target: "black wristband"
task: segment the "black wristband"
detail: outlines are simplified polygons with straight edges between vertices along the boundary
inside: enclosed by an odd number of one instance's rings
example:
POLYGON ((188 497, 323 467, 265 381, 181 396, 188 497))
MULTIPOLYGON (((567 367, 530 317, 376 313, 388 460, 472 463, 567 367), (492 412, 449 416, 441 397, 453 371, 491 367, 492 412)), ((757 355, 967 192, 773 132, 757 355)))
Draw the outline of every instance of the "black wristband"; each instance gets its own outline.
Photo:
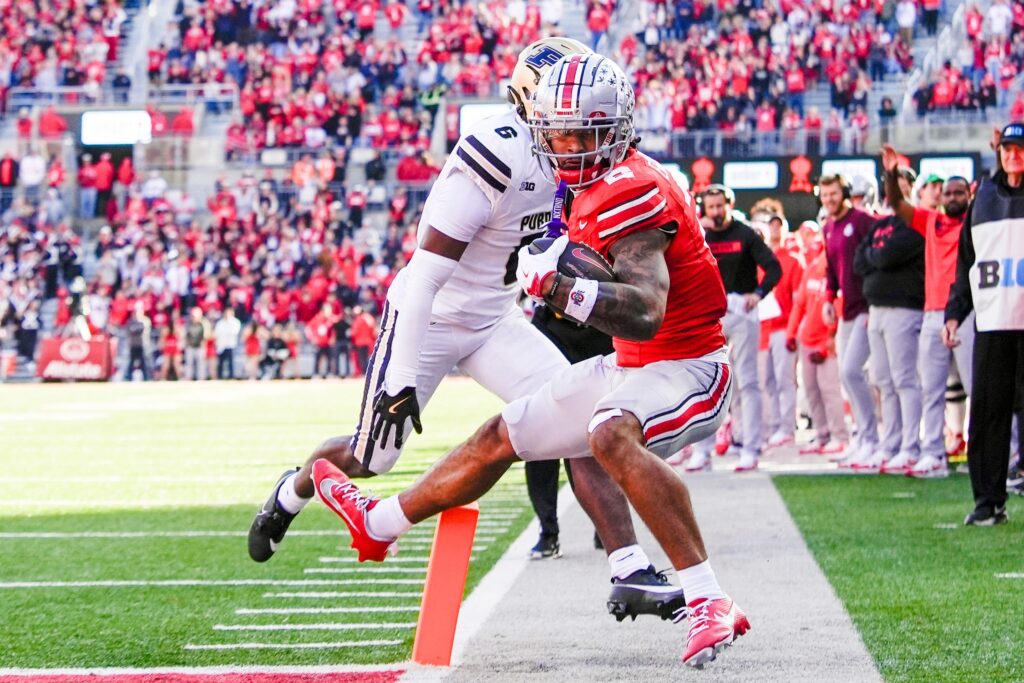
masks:
POLYGON ((556 272, 555 274, 551 291, 546 298, 548 300, 554 299, 560 284, 563 278, 562 273, 556 272))

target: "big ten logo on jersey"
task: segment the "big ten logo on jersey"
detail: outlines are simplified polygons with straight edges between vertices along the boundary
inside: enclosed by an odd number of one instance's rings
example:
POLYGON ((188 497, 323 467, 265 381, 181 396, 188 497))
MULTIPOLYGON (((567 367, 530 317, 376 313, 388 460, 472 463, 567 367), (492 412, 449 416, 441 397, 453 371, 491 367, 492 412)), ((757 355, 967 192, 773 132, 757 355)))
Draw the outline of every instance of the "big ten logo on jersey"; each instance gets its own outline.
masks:
POLYGON ((999 260, 980 261, 976 263, 979 274, 978 289, 987 289, 999 286, 1008 288, 1013 287, 1024 287, 1024 259, 1003 258, 999 260))
POLYGON ((520 229, 522 231, 536 231, 549 221, 551 214, 545 211, 545 212, 538 213, 522 217, 520 229))
POLYGON ((529 192, 535 191, 536 187, 535 183, 531 181, 523 181, 520 186, 519 191, 524 192, 530 191, 529 192))

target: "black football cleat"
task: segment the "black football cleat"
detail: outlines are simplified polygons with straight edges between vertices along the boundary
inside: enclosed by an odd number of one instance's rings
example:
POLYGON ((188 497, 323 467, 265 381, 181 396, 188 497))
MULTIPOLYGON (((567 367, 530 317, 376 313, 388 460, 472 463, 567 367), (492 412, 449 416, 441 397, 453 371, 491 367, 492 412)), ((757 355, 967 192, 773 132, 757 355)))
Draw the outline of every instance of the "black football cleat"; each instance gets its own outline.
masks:
POLYGON ((557 559, 562 556, 557 535, 544 535, 542 534, 537 542, 530 552, 530 560, 549 559, 557 559))
POLYGON ((985 527, 1003 524, 1008 521, 1008 517, 1005 506, 995 508, 991 507, 981 507, 976 509, 966 516, 964 523, 965 526, 980 526, 985 527))
POLYGON ((270 559, 276 551, 284 536, 290 524, 297 515, 288 512, 281 507, 277 500, 278 491, 287 477, 298 471, 299 467, 285 471, 278 481, 271 495, 262 506, 251 524, 248 535, 248 551, 251 558, 257 562, 264 562, 270 559))
POLYGON ((683 589, 671 584, 664 572, 656 572, 652 565, 645 569, 639 570, 622 579, 612 579, 613 588, 607 602, 608 611, 620 622, 628 616, 635 620, 638 615, 647 614, 658 616, 662 619, 678 622, 685 618, 687 614, 686 604, 683 589))

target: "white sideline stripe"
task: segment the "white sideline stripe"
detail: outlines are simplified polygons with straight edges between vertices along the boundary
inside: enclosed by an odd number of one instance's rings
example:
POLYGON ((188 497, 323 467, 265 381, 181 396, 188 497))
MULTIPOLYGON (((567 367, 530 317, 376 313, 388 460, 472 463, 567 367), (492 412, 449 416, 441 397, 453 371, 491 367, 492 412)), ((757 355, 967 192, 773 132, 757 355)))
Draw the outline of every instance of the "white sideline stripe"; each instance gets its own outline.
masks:
POLYGON ((0 582, 0 589, 63 588, 109 588, 132 587, 196 587, 219 586, 338 586, 365 583, 422 584, 422 580, 381 579, 359 580, 335 580, 319 579, 285 580, 238 579, 234 580, 109 580, 87 581, 36 581, 0 582))
MULTIPOLYGON (((131 474, 129 475, 61 475, 61 481, 67 483, 128 483, 133 484, 142 482, 161 483, 198 483, 221 482, 245 482, 258 483, 262 479, 249 475, 155 475, 131 474)), ((5 477, 5 482, 12 483, 47 483, 53 480, 53 476, 27 475, 21 476, 5 477)))
POLYGON ((324 567, 316 567, 312 568, 306 568, 302 571, 307 574, 388 574, 397 573, 422 574, 426 573, 426 567, 396 567, 392 568, 382 567, 346 568, 324 567))
MULTIPOLYGON (((404 667, 401 663, 394 665, 346 665, 342 666, 322 665, 213 666, 183 667, 120 668, 114 667, 88 668, 62 668, 44 669, 22 668, 0 668, 0 676, 114 676, 158 674, 171 675, 190 675, 263 674, 267 673, 284 674, 327 674, 394 671, 404 667)), ((399 641, 380 640, 361 643, 351 641, 344 643, 314 643, 290 645, 284 644, 271 644, 275 646, 300 647, 310 645, 349 646, 373 643, 378 644, 398 644, 399 641)), ((187 646, 186 649, 213 649, 221 646, 187 646)), ((227 647, 234 648, 235 644, 227 647)))
POLYGON ((360 630, 395 629, 406 629, 415 628, 416 622, 406 623, 330 623, 308 624, 260 624, 256 625, 238 624, 215 624, 212 628, 216 631, 297 631, 320 630, 337 631, 360 630))
POLYGON ((1011 572, 1009 573, 997 573, 994 575, 996 578, 1007 579, 1024 579, 1024 572, 1011 572))
POLYGON ((278 598, 287 599, 304 598, 317 599, 334 598, 370 597, 409 598, 419 601, 423 595, 419 592, 413 591, 354 591, 352 592, 277 592, 279 593, 267 592, 262 595, 263 598, 278 598))
MULTIPOLYGON (((6 499, 0 502, 0 509, 14 508, 19 509, 48 509, 98 510, 181 508, 187 509, 206 506, 208 503, 195 499, 158 499, 143 501, 110 499, 100 502, 93 500, 83 500, 65 499, 60 501, 32 499, 6 499)), ((253 503, 252 499, 218 499, 216 503, 220 506, 248 506, 253 503)))
MULTIPOLYGON (((460 612, 452 652, 451 662, 454 667, 450 671, 462 663, 464 653, 469 644, 487 620, 529 562, 529 551, 534 543, 539 532, 539 523, 535 516, 517 539, 513 542, 471 593, 463 602, 460 612)), ((567 483, 559 492, 558 516, 564 516, 570 507, 576 503, 576 499, 567 483)), ((402 680, 411 680, 408 674, 402 680)))
MULTIPOLYGON (((414 563, 425 564, 431 559, 429 555, 425 556, 416 556, 392 557, 387 559, 386 564, 401 563, 414 563)), ((354 557, 322 557, 318 560, 323 563, 357 563, 358 559, 354 557)), ((471 555, 470 561, 474 561, 478 559, 476 555, 471 555)))
MULTIPOLYGON (((33 532, 0 532, 0 539, 65 539, 98 538, 179 538, 224 537, 247 537, 247 531, 189 531, 175 532, 153 531, 120 532, 106 531, 76 532, 33 532)), ((343 530, 332 531, 324 530, 293 530, 288 533, 288 537, 299 536, 335 536, 341 534, 343 530)))
MULTIPOLYGON (((246 650, 265 649, 283 650, 288 649, 330 649, 375 646, 382 646, 399 645, 404 641, 398 640, 368 640, 366 641, 329 642, 287 644, 283 643, 259 643, 253 642, 229 644, 195 644, 189 643, 184 646, 184 650, 235 650, 242 649, 246 650)), ((375 669, 366 669, 366 671, 393 671, 395 667, 375 669)), ((360 670, 347 668, 337 672, 341 673, 360 670)), ((329 667, 322 673, 333 673, 329 667)), ((252 672, 259 672, 263 669, 253 669, 252 672)), ((184 673, 190 673, 186 669, 184 673)))
MULTIPOLYGON (((429 555, 410 555, 408 556, 388 558, 387 564, 398 563, 423 563, 429 560, 429 555)), ((357 557, 345 557, 326 556, 318 558, 321 563, 358 563, 357 557)))
POLYGON ((420 606, 408 606, 404 607, 392 606, 366 607, 331 607, 327 608, 311 607, 265 608, 240 608, 235 610, 235 615, 255 615, 272 614, 276 615, 299 614, 330 614, 353 613, 392 612, 419 612, 420 606))

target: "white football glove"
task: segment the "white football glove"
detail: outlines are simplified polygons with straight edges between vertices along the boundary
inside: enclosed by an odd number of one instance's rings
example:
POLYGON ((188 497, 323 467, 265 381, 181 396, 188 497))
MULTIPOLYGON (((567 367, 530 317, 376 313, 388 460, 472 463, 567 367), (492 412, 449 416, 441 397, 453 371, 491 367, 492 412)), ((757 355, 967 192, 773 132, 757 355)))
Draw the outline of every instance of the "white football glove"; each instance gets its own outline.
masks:
POLYGON ((530 245, 523 246, 518 253, 517 281, 526 294, 538 302, 543 302, 541 288, 545 279, 556 272, 558 261, 569 241, 567 235, 563 235, 555 240, 546 251, 536 254, 530 253, 530 245))

